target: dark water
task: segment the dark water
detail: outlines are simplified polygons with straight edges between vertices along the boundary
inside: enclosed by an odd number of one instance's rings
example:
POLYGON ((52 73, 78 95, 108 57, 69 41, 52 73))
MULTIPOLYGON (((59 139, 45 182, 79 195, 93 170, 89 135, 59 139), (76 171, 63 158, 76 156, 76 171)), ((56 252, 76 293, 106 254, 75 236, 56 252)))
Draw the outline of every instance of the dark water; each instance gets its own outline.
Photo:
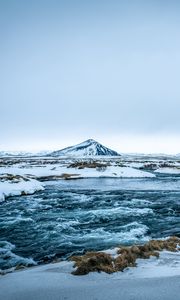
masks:
POLYGON ((0 204, 0 268, 5 269, 19 264, 28 265, 49 261, 56 257, 67 257, 73 253, 81 253, 86 250, 98 250, 105 249, 116 246, 120 244, 129 244, 147 241, 150 238, 159 238, 174 235, 180 236, 180 179, 176 176, 159 176, 158 178, 142 179, 89 179, 53 182, 48 183, 44 191, 29 196, 13 197, 0 204))

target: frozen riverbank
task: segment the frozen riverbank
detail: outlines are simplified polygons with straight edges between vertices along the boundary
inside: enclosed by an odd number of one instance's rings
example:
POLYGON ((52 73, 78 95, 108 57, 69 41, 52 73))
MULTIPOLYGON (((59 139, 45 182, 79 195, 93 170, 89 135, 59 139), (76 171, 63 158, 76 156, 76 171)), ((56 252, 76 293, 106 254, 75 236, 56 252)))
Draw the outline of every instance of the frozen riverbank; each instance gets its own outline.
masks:
POLYGON ((71 300, 81 299, 86 300, 115 300, 119 299, 128 300, 177 300, 180 290, 180 261, 179 254, 163 251, 159 259, 153 258, 146 260, 138 260, 138 268, 130 268, 123 272, 118 272, 110 275, 103 273, 93 273, 83 276, 74 276, 70 274, 73 267, 73 262, 63 262, 36 267, 22 271, 16 272, 0 277, 0 298, 4 300, 31 300, 62 300, 66 299, 71 300))
POLYGON ((5 173, 5 174, 0 175, 0 201, 4 201, 6 197, 13 196, 18 196, 32 194, 36 192, 37 191, 42 191, 44 188, 40 182, 34 179, 29 178, 25 176, 16 175, 8 174, 5 173))

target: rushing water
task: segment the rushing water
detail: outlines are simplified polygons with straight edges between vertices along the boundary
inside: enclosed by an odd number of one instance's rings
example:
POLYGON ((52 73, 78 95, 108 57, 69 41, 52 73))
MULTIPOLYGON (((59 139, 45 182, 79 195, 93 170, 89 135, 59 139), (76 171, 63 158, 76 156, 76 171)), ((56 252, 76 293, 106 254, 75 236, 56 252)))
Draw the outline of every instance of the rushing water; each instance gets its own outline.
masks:
POLYGON ((140 243, 146 241, 150 238, 159 238, 174 235, 180 235, 180 178, 176 176, 161 176, 155 178, 145 179, 110 179, 104 178, 49 182, 44 190, 33 195, 10 198, 0 204, 0 268, 3 269, 9 268, 20 264, 25 265, 31 265, 35 263, 43 263, 57 257, 65 258, 74 253, 81 253, 86 250, 98 250, 105 249, 122 244, 140 243))

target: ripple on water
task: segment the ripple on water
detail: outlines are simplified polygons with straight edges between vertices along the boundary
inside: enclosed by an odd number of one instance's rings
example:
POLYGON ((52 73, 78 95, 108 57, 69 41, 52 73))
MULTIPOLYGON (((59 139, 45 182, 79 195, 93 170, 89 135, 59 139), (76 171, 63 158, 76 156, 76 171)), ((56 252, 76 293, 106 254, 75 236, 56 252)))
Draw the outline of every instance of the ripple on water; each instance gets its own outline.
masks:
MULTIPOLYGON (((23 264, 27 265, 35 262, 43 261, 44 257, 65 257, 73 253, 77 253, 87 250, 98 250, 107 249, 122 244, 142 243, 153 237, 157 238, 176 234, 180 234, 180 219, 179 215, 180 191, 170 191, 140 189, 134 190, 117 189, 113 188, 111 190, 75 188, 62 189, 62 185, 54 184, 47 186, 45 190, 33 195, 18 197, 12 197, 12 199, 5 202, 1 203, 0 218, 0 257, 0 268, 8 268, 19 264, 23 264)), ((111 181, 101 179, 101 185, 111 181)), ((63 187, 71 185, 73 183, 63 183, 63 187)), ((129 184, 133 182, 129 179, 129 184)), ((96 181, 95 186, 100 181, 96 181)))
POLYGON ((25 258, 15 254, 13 251, 15 249, 15 245, 14 245, 7 241, 0 241, 0 268, 3 269, 7 269, 16 267, 18 265, 28 266, 32 266, 38 264, 31 258, 25 258))

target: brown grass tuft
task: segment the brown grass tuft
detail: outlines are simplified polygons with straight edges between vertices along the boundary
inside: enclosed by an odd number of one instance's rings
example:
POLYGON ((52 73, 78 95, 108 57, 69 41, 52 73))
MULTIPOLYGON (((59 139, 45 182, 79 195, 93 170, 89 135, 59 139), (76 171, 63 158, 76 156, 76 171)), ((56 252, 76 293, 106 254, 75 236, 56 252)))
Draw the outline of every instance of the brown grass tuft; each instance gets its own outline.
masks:
POLYGON ((74 256, 70 258, 70 260, 75 261, 75 265, 77 268, 76 270, 72 272, 72 274, 77 275, 84 275, 89 273, 90 272, 98 272, 102 271, 107 273, 111 273, 114 272, 113 264, 112 259, 110 255, 102 252, 87 252, 85 255, 81 256, 74 256))
POLYGON ((180 247, 180 238, 176 237, 171 237, 166 240, 152 240, 147 243, 143 245, 134 245, 130 247, 120 247, 117 253, 120 254, 115 258, 111 257, 111 255, 103 252, 88 252, 84 255, 80 256, 73 256, 69 259, 75 263, 76 270, 71 273, 74 275, 84 275, 90 272, 100 272, 102 271, 110 274, 114 272, 121 271, 128 267, 136 267, 136 260, 139 258, 143 259, 147 259, 151 256, 159 257, 159 251, 165 250, 172 251, 178 251, 177 246, 178 244, 180 247))
POLYGON ((106 163, 102 163, 95 161, 83 161, 81 162, 76 162, 69 165, 68 168, 75 168, 79 169, 90 168, 105 168, 110 165, 106 163))

